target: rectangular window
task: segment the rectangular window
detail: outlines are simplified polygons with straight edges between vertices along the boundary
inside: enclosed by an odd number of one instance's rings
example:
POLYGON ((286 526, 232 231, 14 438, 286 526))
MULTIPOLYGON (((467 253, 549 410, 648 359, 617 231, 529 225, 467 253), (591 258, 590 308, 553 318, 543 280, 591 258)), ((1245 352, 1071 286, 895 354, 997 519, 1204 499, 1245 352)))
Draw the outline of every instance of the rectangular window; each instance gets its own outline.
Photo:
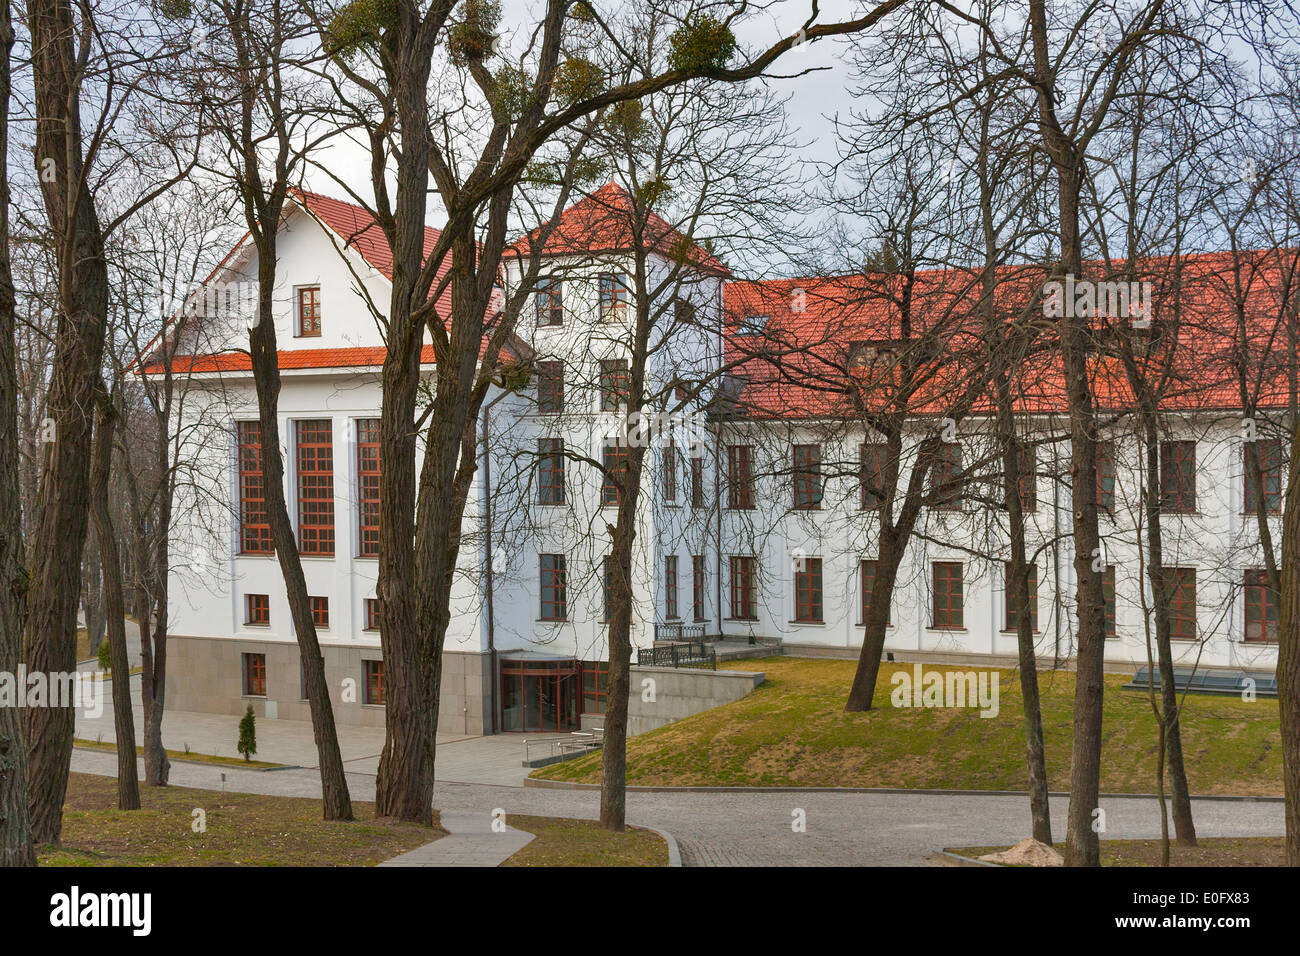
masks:
POLYGON ((621 499, 621 493, 628 469, 628 455, 627 446, 620 442, 614 442, 603 445, 603 476, 601 494, 601 506, 618 505, 621 499))
POLYGON ((269 554, 273 552, 273 548, 265 498, 262 451, 260 439, 260 423, 256 421, 242 421, 237 424, 240 509, 240 552, 246 554, 269 554))
POLYGON ((1037 465, 1036 452, 1033 447, 1021 447, 1019 451, 1019 491, 1020 505, 1023 512, 1028 513, 1036 512, 1037 506, 1037 465))
POLYGON ((963 570, 962 564, 958 562, 934 562, 932 566, 933 580, 933 603, 932 626, 937 629, 962 629, 964 625, 963 570))
MULTIPOLYGON (((861 603, 862 623, 866 623, 872 600, 872 593, 875 585, 878 568, 878 562, 874 560, 861 560, 860 565, 860 597, 861 603)), ((892 624, 892 617, 887 608, 886 619, 886 625, 892 624)))
POLYGON ((365 557, 376 557, 379 552, 380 484, 381 477, 380 419, 360 419, 356 421, 357 433, 358 503, 359 524, 358 555, 365 557))
POLYGON ((1278 594, 1269 584, 1267 571, 1262 569, 1245 570, 1244 586, 1245 606, 1245 627, 1244 640, 1253 643, 1275 643, 1279 640, 1280 604, 1278 594))
POLYGON ((541 326, 562 326, 563 320, 562 281, 555 278, 540 278, 536 284, 535 302, 536 314, 536 325, 541 326))
POLYGON ((599 290, 599 319, 604 322, 622 321, 626 318, 630 296, 625 276, 607 272, 598 276, 599 290))
POLYGON ((1166 568, 1166 592, 1169 596, 1170 630, 1170 639, 1191 641, 1197 638, 1196 618, 1196 572, 1194 568, 1166 568))
POLYGON ((962 449, 960 444, 953 442, 945 442, 940 444, 936 450, 931 473, 931 494, 934 508, 945 510, 958 510, 962 507, 963 483, 961 478, 962 464, 962 449))
POLYGON ((364 676, 364 702, 368 705, 383 705, 385 702, 383 666, 383 660, 363 660, 364 676))
POLYGON ((543 414, 557 414, 564 410, 564 366, 562 361, 543 361, 538 363, 538 388, 537 411, 543 414))
POLYGON ((243 696, 258 697, 266 697, 266 669, 265 654, 259 653, 244 653, 242 657, 243 665, 243 696))
POLYGON ((730 556, 731 618, 752 621, 757 618, 755 601, 755 558, 748 556, 730 556))
POLYGON ((1096 474, 1096 506, 1108 513, 1113 512, 1115 504, 1116 474, 1115 446, 1113 441, 1099 441, 1096 446, 1097 469, 1096 474))
POLYGON ((247 594, 245 602, 246 610, 245 623, 250 626, 269 626, 269 596, 265 594, 247 594))
POLYGON ((298 323, 298 337, 315 337, 321 335, 321 313, 320 290, 318 286, 299 288, 297 295, 298 323))
POLYGON ((600 407, 602 411, 617 411, 621 405, 628 404, 630 392, 630 374, 627 360, 622 359, 602 360, 600 364, 600 407))
POLYGON ((560 505, 565 503, 565 461, 563 440, 558 438, 540 438, 538 442, 538 502, 544 505, 560 505))
MULTIPOLYGON (((1012 598, 1012 562, 1004 562, 1005 612, 1004 629, 1012 632, 1018 628, 1019 614, 1012 598)), ((1028 594, 1030 629, 1036 633, 1038 629, 1037 572, 1037 564, 1030 564, 1028 568, 1028 594)))
POLYGON ((332 422, 326 419, 296 421, 296 438, 298 488, 299 548, 302 554, 330 556, 334 554, 334 503, 332 449, 332 422))
POLYGON ((864 510, 875 510, 883 498, 888 456, 888 445, 884 443, 862 443, 860 447, 860 507, 864 510))
POLYGON ((382 624, 382 605, 378 598, 366 598, 364 601, 364 629, 368 631, 377 631, 381 630, 382 624))
POLYGON ((1258 512, 1261 502, 1266 513, 1275 514, 1281 512, 1284 461, 1281 441, 1261 439, 1244 444, 1245 479, 1244 500, 1245 510, 1249 513, 1258 512), (1256 466, 1260 472, 1260 480, 1255 479, 1256 466))
POLYGON ((694 555, 692 559, 692 602, 693 620, 702 621, 706 619, 706 583, 707 579, 705 557, 701 555, 694 555))
POLYGON ((1102 582, 1105 625, 1105 638, 1113 638, 1117 637, 1116 612, 1116 573, 1114 565, 1105 567, 1102 582))
POLYGON ((822 496, 821 450, 819 445, 793 445, 793 486, 794 508, 800 510, 816 510, 820 508, 822 496))
POLYGON ((727 448, 728 458, 728 507, 732 509, 752 509, 754 505, 753 466, 753 445, 732 445, 727 448))
POLYGON ((1160 443, 1161 510, 1171 513, 1194 513, 1196 509, 1196 464, 1195 455, 1196 443, 1192 441, 1168 441, 1160 443))
POLYGON ((665 557, 665 614, 667 619, 675 619, 679 617, 678 596, 678 576, 677 555, 665 557))
POLYGON ((699 509, 705 507, 704 488, 704 458, 696 456, 690 459, 691 501, 692 508, 699 509))
POLYGON ((327 596, 313 596, 309 597, 313 622, 316 628, 329 628, 329 600, 327 596))
POLYGON ((823 621, 823 599, 822 558, 802 558, 796 563, 795 576, 795 621, 819 623, 823 621))
POLYGON ((663 449, 663 476, 664 498, 667 503, 675 503, 677 498, 677 453, 675 444, 671 442, 663 449))
POLYGON ((541 620, 565 620, 567 616, 566 573, 566 560, 563 554, 540 554, 541 620))
POLYGON ((582 686, 582 703, 581 712, 591 714, 605 714, 608 708, 609 674, 607 662, 584 662, 580 662, 580 670, 582 686))

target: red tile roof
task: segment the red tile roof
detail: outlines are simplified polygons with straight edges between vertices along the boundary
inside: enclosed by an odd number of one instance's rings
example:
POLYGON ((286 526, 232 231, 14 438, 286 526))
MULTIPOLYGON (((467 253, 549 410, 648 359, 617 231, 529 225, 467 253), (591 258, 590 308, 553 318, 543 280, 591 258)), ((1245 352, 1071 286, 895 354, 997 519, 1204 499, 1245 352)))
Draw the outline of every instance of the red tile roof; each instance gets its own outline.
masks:
MULTIPOLYGON (((277 352, 279 369, 318 369, 379 368, 386 358, 386 347, 375 347, 281 350, 277 352)), ((174 373, 202 373, 252 371, 251 355, 245 351, 231 351, 222 353, 199 355, 178 355, 173 358, 172 369, 174 373)), ((422 347, 421 364, 434 364, 434 352, 431 344, 422 347)), ((154 363, 143 368, 146 375, 161 372, 163 368, 162 363, 154 363)))
MULTIPOLYGON (((861 275, 728 283, 724 292, 727 361, 741 382, 736 412, 758 418, 848 417, 893 409, 916 415, 943 415, 956 409, 986 350, 978 311, 980 276, 976 270, 938 269, 918 272, 911 288, 911 328, 903 329, 902 282, 899 276, 861 275), (901 390, 898 366, 885 360, 873 365, 851 361, 850 352, 863 347, 909 355, 916 372, 908 390, 901 390), (761 334, 741 330, 757 316, 768 317, 761 334)), ((1161 406, 1168 410, 1240 409, 1243 389, 1237 375, 1236 295, 1241 295, 1248 332, 1246 393, 1250 403, 1262 408, 1285 407, 1289 397, 1284 365, 1276 352, 1285 342, 1284 277, 1300 268, 1300 255, 1294 250, 1240 253, 1235 267, 1231 252, 1185 256, 1178 264, 1178 285, 1171 285, 1169 260, 1141 261, 1137 272, 1153 281, 1154 328, 1159 332, 1146 373, 1151 380, 1168 365, 1168 378, 1160 384, 1161 406), (1177 341, 1172 362, 1166 362, 1171 335, 1177 341)), ((1034 350, 1015 363, 1013 392, 1021 412, 1060 413, 1067 409, 1055 320, 1044 318, 1036 297, 1046 275, 1042 267, 1022 266, 1001 269, 994 307, 1003 321, 1032 325, 1039 332, 1034 350)), ((1089 362, 1099 412, 1132 410, 1134 399, 1121 358, 1104 344, 1117 341, 1109 320, 1096 320, 1089 362)), ((977 413, 993 409, 993 398, 984 387, 969 410, 977 413)), ((1088 263, 1084 273, 1099 278, 1107 274, 1106 263, 1088 263)))
MULTIPOLYGON (((345 247, 353 249, 369 264, 391 282, 393 265, 391 250, 379 223, 364 207, 301 189, 292 189, 289 195, 306 213, 337 235, 345 247)), ((280 369, 382 367, 386 350, 383 346, 327 349, 288 349, 278 351, 280 369)), ((251 370, 251 359, 247 352, 235 351, 203 355, 174 355, 172 366, 174 372, 230 372, 251 370)), ((427 258, 432 252, 441 234, 440 230, 425 226, 424 231, 423 254, 427 258)), ((249 239, 247 232, 204 282, 211 282, 249 239)), ((501 352, 505 356, 525 355, 529 349, 514 336, 501 352)), ((450 268, 451 259, 448 253, 440 267, 435 285, 445 277, 450 268)), ((145 363, 142 371, 146 374, 160 372, 163 366, 157 361, 145 363)), ((434 363, 433 347, 424 345, 421 361, 426 364, 434 363)), ((445 290, 439 303, 449 308, 450 301, 449 290, 445 290)), ((158 357, 151 344, 144 354, 153 358, 158 357)))
MULTIPOLYGON (((391 281, 393 276, 393 265, 391 249, 382 229, 371 213, 364 207, 300 189, 293 189, 291 195, 309 214, 327 226, 341 238, 346 246, 354 249, 374 268, 391 281)), ((423 254, 426 259, 432 252, 441 234, 440 230, 425 225, 424 230, 423 254)), ((450 254, 439 269, 440 280, 450 267, 450 254)))
MULTIPOLYGON (((636 211, 631 195, 618 183, 610 182, 564 210, 541 250, 541 255, 572 255, 630 251, 636 248, 636 211)), ((674 259, 685 254, 689 262, 702 270, 730 276, 728 266, 654 212, 646 213, 642 238, 643 246, 674 259)), ((539 227, 509 247, 520 255, 527 255, 543 227, 539 227)))

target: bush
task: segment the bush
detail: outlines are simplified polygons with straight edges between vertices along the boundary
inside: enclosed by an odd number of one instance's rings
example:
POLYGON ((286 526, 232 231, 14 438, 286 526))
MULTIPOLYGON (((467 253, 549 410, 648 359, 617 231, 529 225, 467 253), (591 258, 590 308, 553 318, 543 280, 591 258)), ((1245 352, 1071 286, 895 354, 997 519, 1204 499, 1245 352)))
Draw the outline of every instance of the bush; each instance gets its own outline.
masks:
POLYGON ((111 671, 111 654, 109 642, 105 639, 100 644, 97 652, 98 664, 99 668, 104 671, 111 671))
POLYGON ((257 752, 255 733, 255 716, 252 706, 248 705, 246 712, 239 724, 239 739, 237 747, 239 753, 243 755, 246 761, 251 760, 251 755, 257 752))

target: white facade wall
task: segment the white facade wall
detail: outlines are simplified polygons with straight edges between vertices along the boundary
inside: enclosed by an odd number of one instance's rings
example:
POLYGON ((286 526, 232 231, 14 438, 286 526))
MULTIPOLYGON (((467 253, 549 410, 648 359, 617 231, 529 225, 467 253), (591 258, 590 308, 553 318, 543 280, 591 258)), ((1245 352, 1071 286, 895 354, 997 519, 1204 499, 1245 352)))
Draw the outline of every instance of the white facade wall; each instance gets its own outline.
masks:
MULTIPOLYGON (((780 639, 787 644, 855 650, 862 642, 859 560, 875 558, 875 514, 860 510, 855 462, 866 432, 838 422, 713 422, 701 436, 690 432, 673 431, 679 473, 673 500, 665 494, 663 437, 656 438, 647 459, 636 543, 634 644, 649 646, 657 623, 695 624, 691 556, 703 556, 707 572, 701 622, 705 633, 780 639), (819 511, 793 511, 790 451, 795 443, 821 444, 825 490, 819 511), (752 511, 728 510, 723 475, 728 444, 755 445, 756 505, 752 511), (728 558, 736 554, 758 558, 758 618, 750 622, 730 618, 728 558), (823 622, 795 622, 794 569, 799 557, 823 559, 823 622), (668 555, 677 555, 677 618, 668 619, 664 569, 668 555), (703 457, 704 507, 692 506, 688 459, 703 457)), ((596 274, 632 270, 630 260, 613 255, 599 262, 557 261, 549 264, 564 280, 565 323, 540 329, 527 308, 517 330, 542 359, 566 362, 565 411, 557 416, 538 413, 536 379, 516 392, 493 391, 487 402, 480 463, 467 508, 465 537, 446 646, 449 652, 552 656, 597 662, 607 657, 600 561, 608 552, 614 509, 601 507, 599 470, 574 455, 597 461, 612 418, 599 409, 599 360, 628 357, 627 325, 598 320, 596 274), (537 441, 562 437, 568 452, 565 505, 541 505, 537 499, 537 441), (539 554, 566 555, 569 615, 561 622, 540 621, 539 554), (485 568, 492 558, 492 610, 488 614, 485 568)), ((176 505, 170 615, 173 634, 201 638, 294 642, 287 600, 275 557, 238 554, 238 490, 234 422, 257 417, 250 374, 201 375, 206 391, 189 399, 181 423, 201 480, 181 488, 176 505), (248 627, 243 597, 250 592, 270 595, 270 626, 248 627)), ((1179 663, 1272 668, 1276 647, 1244 643, 1243 571, 1262 566, 1253 517, 1243 515, 1242 425, 1239 418, 1227 413, 1167 419, 1164 437, 1197 440, 1197 514, 1164 516, 1166 566, 1197 567, 1198 641, 1174 646, 1179 663)), ((1005 628, 1005 514, 973 494, 962 512, 923 511, 899 572, 886 649, 1015 655, 1016 636, 1005 628), (964 628, 936 630, 931 619, 931 564, 937 560, 963 563, 964 628)), ((319 634, 323 645, 378 649, 379 633, 364 629, 364 599, 375 595, 377 560, 357 556, 356 420, 380 416, 379 369, 325 368, 282 371, 280 426, 290 512, 296 522, 294 421, 327 418, 333 423, 336 555, 302 558, 310 594, 329 597, 330 625, 319 634)), ((382 346, 363 288, 378 309, 387 304, 388 282, 355 255, 344 253, 316 222, 298 213, 281 235, 276 327, 281 350, 382 346), (296 337, 295 290, 319 283, 324 322, 321 337, 296 337)), ((1025 424, 1025 436, 1038 442, 1037 508, 1030 516, 1029 549, 1038 567, 1038 652, 1043 659, 1072 657, 1076 624, 1068 462, 1063 420, 1044 419, 1025 424)), ((1142 576, 1137 539, 1142 485, 1137 445, 1123 418, 1112 428, 1119 452, 1115 514, 1101 518, 1106 557, 1117 573, 1117 637, 1106 644, 1109 661, 1146 664, 1142 576)), ((720 362, 721 279, 700 274, 688 287, 663 293, 691 297, 701 320, 694 332, 651 343, 650 379, 655 384, 706 380, 720 362)), ((992 454, 986 422, 970 419, 958 429, 966 464, 992 454)), ((246 347, 246 319, 205 323, 204 346, 246 347)), ((229 280, 256 281, 252 263, 233 259, 229 280)), ((933 423, 918 421, 906 441, 908 459, 933 423)), ((652 285, 667 272, 667 263, 655 262, 649 277, 652 285)), ((701 411, 699 399, 686 403, 686 413, 701 411)))

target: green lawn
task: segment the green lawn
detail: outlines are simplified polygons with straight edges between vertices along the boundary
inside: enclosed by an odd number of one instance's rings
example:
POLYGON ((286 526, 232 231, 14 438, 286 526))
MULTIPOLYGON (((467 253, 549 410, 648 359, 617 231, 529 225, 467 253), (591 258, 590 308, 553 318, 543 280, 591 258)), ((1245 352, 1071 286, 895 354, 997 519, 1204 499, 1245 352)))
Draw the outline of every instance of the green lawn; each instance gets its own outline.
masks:
MULTIPOLYGON (((849 715, 842 710, 857 662, 780 657, 727 663, 729 669, 766 671, 767 681, 746 698, 630 739, 628 749, 628 782, 633 785, 804 786, 1002 789, 1026 789, 1022 708, 1018 674, 1010 669, 999 671, 1000 712, 996 718, 981 718, 977 709, 891 707, 891 675, 911 664, 882 664, 872 712, 849 715)), ((1274 699, 1247 703, 1234 697, 1188 695, 1182 717, 1183 741, 1191 790, 1197 794, 1282 794, 1278 706, 1274 699)), ((1107 676, 1101 788, 1105 792, 1154 792, 1156 724, 1145 693, 1120 689, 1127 676, 1107 676)), ((1040 674, 1049 784, 1053 790, 1068 790, 1074 674, 1065 670, 1040 674)), ((533 777, 591 783, 600 782, 600 754, 535 770, 533 777)), ((940 668, 927 665, 928 670, 971 670, 975 667, 940 668)))
POLYGON ((374 804, 354 802, 355 822, 322 821, 320 800, 232 793, 176 787, 140 787, 142 809, 133 812, 116 810, 116 779, 111 777, 74 773, 69 778, 61 848, 46 848, 38 857, 41 866, 369 866, 438 839, 445 833, 437 824, 432 828, 373 820, 374 804), (203 810, 206 831, 195 833, 196 810, 203 810))
POLYGON ((534 834, 536 838, 501 865, 509 867, 583 866, 664 867, 668 865, 667 845, 661 836, 651 831, 630 827, 620 834, 601 829, 597 821, 516 815, 508 815, 507 822, 510 826, 534 834))

